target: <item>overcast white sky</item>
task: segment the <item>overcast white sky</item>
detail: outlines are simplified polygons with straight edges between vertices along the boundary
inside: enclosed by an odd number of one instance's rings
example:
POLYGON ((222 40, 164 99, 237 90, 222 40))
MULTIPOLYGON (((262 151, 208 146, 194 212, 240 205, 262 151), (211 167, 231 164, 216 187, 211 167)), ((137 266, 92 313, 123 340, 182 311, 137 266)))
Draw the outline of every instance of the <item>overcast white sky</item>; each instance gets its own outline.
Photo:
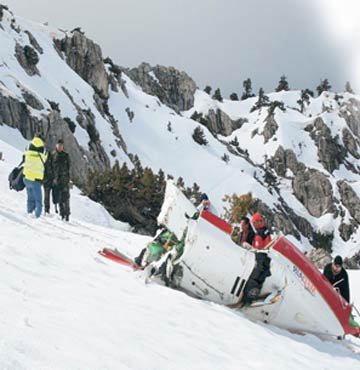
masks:
MULTIPOLYGON (((336 38, 337 28, 331 27, 340 9, 332 9, 331 17, 327 16, 329 12, 326 1, 318 0, 102 0, 0 0, 9 6, 17 15, 40 22, 46 22, 63 29, 71 29, 80 25, 88 36, 101 45, 104 55, 109 56, 118 64, 128 67, 133 67, 144 61, 154 64, 171 65, 185 71, 194 78, 200 88, 208 84, 214 87, 221 87, 224 96, 234 91, 241 93, 243 80, 250 76, 255 90, 262 86, 267 91, 273 90, 282 74, 286 75, 292 88, 308 88, 315 89, 321 78, 327 78, 336 90, 342 90, 346 80, 351 80, 354 72, 349 66, 349 50, 342 48, 343 40, 336 38)), ((343 4, 350 0, 328 0, 343 4)))

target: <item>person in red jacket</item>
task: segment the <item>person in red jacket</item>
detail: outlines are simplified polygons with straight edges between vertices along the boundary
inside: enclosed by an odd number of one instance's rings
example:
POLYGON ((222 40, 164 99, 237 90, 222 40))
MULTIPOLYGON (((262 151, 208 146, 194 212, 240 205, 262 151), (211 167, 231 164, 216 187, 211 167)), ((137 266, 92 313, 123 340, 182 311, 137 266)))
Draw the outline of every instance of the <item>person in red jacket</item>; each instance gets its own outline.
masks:
POLYGON ((271 241, 271 237, 270 232, 266 226, 263 219, 262 215, 258 213, 256 213, 252 216, 251 221, 255 230, 255 236, 253 240, 252 247, 256 249, 264 249, 271 241))

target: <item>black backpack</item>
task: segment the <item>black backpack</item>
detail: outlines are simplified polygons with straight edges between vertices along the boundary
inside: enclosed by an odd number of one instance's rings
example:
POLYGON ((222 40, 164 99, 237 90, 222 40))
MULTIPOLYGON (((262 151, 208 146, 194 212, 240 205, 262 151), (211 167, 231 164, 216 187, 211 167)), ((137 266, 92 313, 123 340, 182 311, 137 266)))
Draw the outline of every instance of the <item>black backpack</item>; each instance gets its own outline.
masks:
POLYGON ((13 190, 18 191, 22 191, 25 187, 25 185, 23 179, 24 178, 23 171, 23 167, 15 167, 10 174, 8 178, 9 184, 10 189, 13 190))

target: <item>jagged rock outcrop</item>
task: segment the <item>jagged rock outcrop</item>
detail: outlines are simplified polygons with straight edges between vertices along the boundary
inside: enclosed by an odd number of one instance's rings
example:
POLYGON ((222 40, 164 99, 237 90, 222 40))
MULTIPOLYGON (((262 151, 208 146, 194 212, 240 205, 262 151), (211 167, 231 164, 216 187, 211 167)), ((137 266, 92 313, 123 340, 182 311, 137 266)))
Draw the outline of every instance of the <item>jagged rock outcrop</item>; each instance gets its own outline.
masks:
POLYGON ((340 114, 341 117, 344 118, 348 126, 354 135, 358 138, 360 138, 360 101, 356 99, 352 98, 346 103, 341 107, 340 114))
POLYGON ((353 219, 351 219, 349 224, 342 222, 339 227, 339 233, 341 237, 344 241, 348 241, 357 229, 358 225, 356 221, 353 219))
POLYGON ((234 121, 225 113, 219 109, 215 111, 214 109, 210 109, 206 118, 207 123, 207 127, 212 133, 216 134, 220 134, 224 136, 229 136, 235 130, 241 127, 247 120, 241 119, 234 121))
POLYGON ((83 33, 78 30, 74 30, 71 37, 67 35, 63 40, 55 40, 55 45, 59 50, 65 54, 67 64, 79 75, 94 88, 97 93, 104 98, 108 98, 109 94, 108 95, 109 80, 105 68, 101 48, 91 40, 86 37, 83 33))
POLYGON ((43 54, 43 50, 41 46, 40 46, 38 42, 31 32, 26 30, 25 33, 28 35, 30 43, 40 54, 43 54))
MULTIPOLYGON (((107 168, 109 164, 109 160, 105 152, 100 143, 99 139, 100 135, 96 127, 95 117, 91 110, 83 110, 79 105, 75 103, 74 99, 68 90, 63 86, 62 89, 76 109, 78 114, 76 120, 79 125, 87 131, 91 140, 89 144, 90 148, 94 148, 94 151, 98 153, 99 160, 104 162, 105 168, 107 168)), ((127 153, 127 146, 120 133, 118 123, 116 119, 112 115, 109 110, 108 103, 107 99, 101 98, 98 94, 94 93, 94 99, 97 109, 101 114, 110 124, 112 128, 113 133, 116 138, 116 142, 117 146, 127 153)))
POLYGON ((4 96, 0 93, 0 121, 11 127, 18 129, 21 133, 23 137, 30 139, 35 132, 41 131, 41 122, 36 118, 31 116, 28 108, 26 103, 20 101, 12 97, 4 96))
POLYGON ((326 265, 332 261, 332 259, 331 254, 323 249, 317 248, 319 249, 314 249, 312 250, 308 253, 306 255, 312 262, 317 267, 322 270, 326 265))
POLYGON ((309 132, 311 137, 314 141, 317 146, 318 150, 318 157, 320 162, 328 172, 332 173, 335 169, 339 169, 340 165, 344 162, 346 155, 347 154, 345 148, 339 144, 339 139, 337 136, 333 138, 330 130, 321 117, 315 119, 314 123, 307 126, 305 130, 309 132))
POLYGON ((335 209, 331 183, 325 175, 319 171, 314 169, 306 169, 305 171, 301 171, 297 173, 292 182, 294 194, 298 200, 302 203, 312 216, 319 217, 326 213, 333 213, 335 209))
POLYGON ((8 10, 8 7, 4 5, 0 4, 0 22, 1 22, 3 18, 4 10, 8 10))
POLYGON ((281 146, 279 146, 274 155, 269 161, 271 166, 275 171, 278 176, 285 177, 286 175, 287 169, 290 169, 295 176, 299 171, 305 171, 305 165, 297 160, 295 153, 290 149, 283 150, 285 149, 281 146))
POLYGON ((348 269, 352 269, 356 270, 360 269, 360 252, 357 252, 355 255, 349 258, 345 258, 344 261, 344 267, 348 269))
POLYGON ((43 104, 29 91, 25 89, 22 90, 22 95, 27 105, 37 110, 43 110, 44 108, 43 104))
MULTIPOLYGON (((282 198, 280 198, 281 209, 283 210, 283 214, 285 214, 291 221, 299 232, 304 236, 310 240, 308 241, 313 241, 314 239, 314 231, 312 226, 309 221, 308 221, 303 217, 300 216, 295 213, 293 209, 290 208, 282 198)), ((280 208, 280 206, 277 207, 280 208)))
POLYGON ((141 86, 144 92, 158 97, 162 103, 168 106, 178 112, 188 110, 194 106, 194 96, 196 89, 196 85, 192 78, 188 76, 185 72, 179 71, 173 67, 167 67, 158 65, 153 67, 147 63, 141 63, 138 67, 128 70, 127 73, 137 84, 141 86))
POLYGON ((345 147, 351 155, 357 159, 359 159, 360 157, 360 155, 358 151, 358 145, 355 139, 351 133, 347 128, 343 128, 342 133, 342 139, 345 147))
POLYGON ((356 193, 353 189, 346 181, 342 180, 341 180, 337 182, 337 184, 341 199, 341 201, 343 204, 347 209, 352 217, 359 223, 360 223, 360 200, 356 193))
POLYGON ((36 66, 39 61, 39 58, 37 52, 31 47, 27 45, 25 46, 24 47, 17 43, 15 49, 15 54, 16 58, 19 63, 29 76, 40 75, 40 73, 37 67, 36 66))
MULTIPOLYGON (((65 144, 65 148, 69 153, 72 164, 71 171, 72 179, 79 185, 85 184, 89 169, 103 171, 110 166, 108 158, 99 141, 90 141, 89 145, 90 151, 80 147, 69 128, 68 124, 61 116, 59 111, 55 110, 51 111, 48 115, 43 114, 41 119, 31 115, 26 103, 20 101, 11 97, 0 95, 0 121, 11 127, 18 129, 26 139, 31 140, 36 132, 40 133, 45 138, 46 144, 49 150, 54 150, 56 142, 59 138, 63 139, 65 144)), ((91 114, 83 118, 83 126, 88 127, 95 124, 91 120, 91 114)))
POLYGON ((266 143, 275 135, 278 128, 279 127, 275 119, 273 113, 266 118, 266 123, 264 127, 263 134, 265 140, 264 143, 266 143))

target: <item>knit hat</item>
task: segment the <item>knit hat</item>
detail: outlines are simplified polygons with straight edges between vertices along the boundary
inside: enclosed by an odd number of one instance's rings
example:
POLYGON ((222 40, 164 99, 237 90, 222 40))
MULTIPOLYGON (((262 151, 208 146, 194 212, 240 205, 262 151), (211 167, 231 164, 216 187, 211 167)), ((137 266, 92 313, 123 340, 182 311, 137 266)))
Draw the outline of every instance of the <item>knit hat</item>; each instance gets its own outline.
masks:
POLYGON ((343 261, 342 257, 338 255, 338 256, 335 257, 334 262, 335 265, 341 266, 343 265, 343 261))
POLYGON ((253 223, 258 221, 263 222, 263 218, 261 214, 260 213, 256 213, 252 216, 251 221, 253 223))
POLYGON ((42 139, 38 137, 34 137, 34 138, 31 142, 31 143, 35 148, 39 148, 44 147, 44 143, 42 139))
POLYGON ((209 199, 206 193, 202 193, 200 197, 200 201, 206 200, 210 200, 209 199))

